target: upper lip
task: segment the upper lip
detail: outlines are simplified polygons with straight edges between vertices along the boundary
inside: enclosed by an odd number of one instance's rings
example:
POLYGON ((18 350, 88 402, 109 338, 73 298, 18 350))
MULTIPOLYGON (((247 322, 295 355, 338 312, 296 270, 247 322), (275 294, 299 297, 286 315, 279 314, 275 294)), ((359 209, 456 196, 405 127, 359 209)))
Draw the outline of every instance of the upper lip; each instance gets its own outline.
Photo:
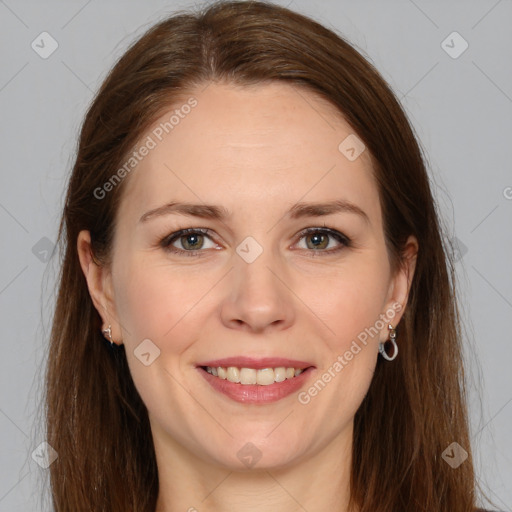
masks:
POLYGON ((273 357, 260 358, 258 359, 245 356, 237 356, 233 357, 212 360, 199 363, 196 366, 222 367, 228 367, 249 368, 258 369, 282 367, 290 368, 289 367, 304 369, 314 365, 312 363, 285 358, 273 357))

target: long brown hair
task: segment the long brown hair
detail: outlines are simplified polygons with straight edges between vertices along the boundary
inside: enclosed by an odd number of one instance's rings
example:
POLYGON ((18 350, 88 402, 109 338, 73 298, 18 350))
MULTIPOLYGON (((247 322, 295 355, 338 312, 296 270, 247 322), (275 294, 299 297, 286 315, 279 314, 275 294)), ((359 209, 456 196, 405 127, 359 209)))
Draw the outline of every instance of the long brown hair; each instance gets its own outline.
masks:
POLYGON ((410 234, 419 241, 419 252, 407 309, 398 327, 400 355, 393 363, 378 361, 371 386, 355 417, 350 502, 364 512, 392 511, 473 512, 475 505, 475 479, 470 447, 459 321, 453 282, 453 266, 445 249, 422 152, 400 103, 374 67, 343 38, 314 21, 284 8, 264 2, 218 2, 197 13, 179 13, 155 25, 122 56, 105 80, 88 111, 81 130, 77 155, 70 179, 59 234, 62 251, 60 282, 51 336, 46 385, 47 437, 60 458, 49 467, 54 511, 154 511, 158 492, 158 475, 147 411, 132 381, 123 347, 111 351, 102 338, 100 316, 93 306, 79 262, 76 245, 79 231, 90 230, 95 259, 108 266, 117 210, 127 177, 102 199, 93 193, 116 173, 138 140, 164 109, 193 87, 213 81, 225 81, 243 86, 277 80, 316 93, 334 105, 368 148, 379 190, 387 245, 394 269, 401 265, 403 245, 410 234), (455 470, 440 455, 454 440, 470 453, 468 459, 455 470))

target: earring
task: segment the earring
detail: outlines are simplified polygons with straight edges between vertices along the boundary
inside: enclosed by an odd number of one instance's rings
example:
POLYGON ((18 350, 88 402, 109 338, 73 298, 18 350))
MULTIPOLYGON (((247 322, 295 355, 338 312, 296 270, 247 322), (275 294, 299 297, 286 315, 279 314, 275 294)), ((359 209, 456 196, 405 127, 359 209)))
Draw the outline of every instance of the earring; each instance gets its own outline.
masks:
POLYGON ((393 355, 391 356, 388 355, 385 350, 385 344, 380 342, 379 346, 379 351, 383 358, 389 361, 393 361, 397 357, 398 353, 398 347, 396 343, 396 329, 390 324, 388 325, 389 333, 389 339, 393 346, 393 355))
POLYGON ((107 336, 109 341, 112 348, 114 347, 114 342, 111 335, 112 334, 111 325, 109 325, 108 328, 103 330, 102 332, 106 338, 107 336))

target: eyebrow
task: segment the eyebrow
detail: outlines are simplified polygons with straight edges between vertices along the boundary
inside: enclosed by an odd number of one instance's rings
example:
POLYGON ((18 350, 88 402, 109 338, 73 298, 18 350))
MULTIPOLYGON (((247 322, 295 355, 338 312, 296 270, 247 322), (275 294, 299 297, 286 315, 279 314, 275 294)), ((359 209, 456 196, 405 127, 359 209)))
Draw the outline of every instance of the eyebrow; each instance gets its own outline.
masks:
MULTIPOLYGON (((200 218, 224 221, 231 217, 231 212, 222 206, 202 204, 196 204, 176 202, 172 202, 165 205, 149 211, 142 215, 139 222, 145 222, 152 218, 158 217, 171 214, 179 214, 187 216, 192 216, 200 218)), ((291 207, 287 214, 293 220, 306 217, 318 217, 325 216, 337 213, 349 213, 357 215, 362 218, 365 222, 370 223, 368 215, 358 206, 346 200, 335 200, 335 201, 320 203, 297 203, 291 207)))

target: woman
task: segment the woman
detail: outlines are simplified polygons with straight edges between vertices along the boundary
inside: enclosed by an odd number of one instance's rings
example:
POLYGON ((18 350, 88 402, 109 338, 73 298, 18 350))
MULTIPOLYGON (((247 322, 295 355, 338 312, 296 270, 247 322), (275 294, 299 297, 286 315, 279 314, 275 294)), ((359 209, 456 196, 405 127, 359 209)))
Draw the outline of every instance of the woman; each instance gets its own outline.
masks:
POLYGON ((220 2, 197 14, 183 13, 161 21, 132 46, 113 68, 86 114, 61 224, 60 238, 65 250, 52 334, 47 381, 48 441, 60 456, 50 468, 54 510, 114 511, 241 510, 435 511, 468 512, 476 509, 476 487, 469 440, 457 307, 452 283, 453 271, 445 249, 421 151, 401 107, 379 73, 342 38, 313 21, 284 8, 257 2, 220 2))

